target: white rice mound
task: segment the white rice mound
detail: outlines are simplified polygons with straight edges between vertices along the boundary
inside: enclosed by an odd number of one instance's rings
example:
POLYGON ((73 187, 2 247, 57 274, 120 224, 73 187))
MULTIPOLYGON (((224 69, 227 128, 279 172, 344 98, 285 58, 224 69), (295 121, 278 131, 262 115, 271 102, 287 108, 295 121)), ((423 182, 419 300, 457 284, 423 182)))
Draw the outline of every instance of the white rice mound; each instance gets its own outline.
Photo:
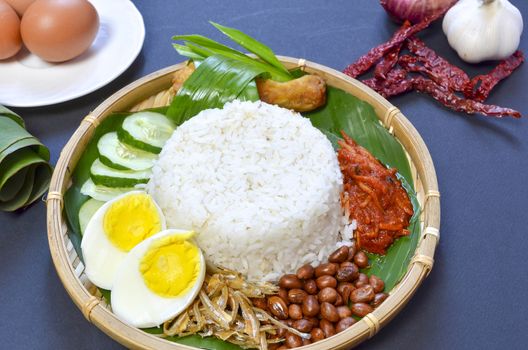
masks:
POLYGON ((225 105, 223 109, 212 109, 203 111, 177 128, 164 147, 153 169, 153 174, 147 188, 165 214, 168 226, 172 228, 192 229, 197 232, 196 241, 204 253, 208 263, 242 272, 251 280, 274 281, 285 273, 293 273, 305 263, 319 264, 335 249, 344 223, 340 202, 340 193, 342 189, 342 177, 335 152, 327 137, 311 125, 310 121, 299 114, 283 108, 261 102, 247 102, 235 101, 225 105))

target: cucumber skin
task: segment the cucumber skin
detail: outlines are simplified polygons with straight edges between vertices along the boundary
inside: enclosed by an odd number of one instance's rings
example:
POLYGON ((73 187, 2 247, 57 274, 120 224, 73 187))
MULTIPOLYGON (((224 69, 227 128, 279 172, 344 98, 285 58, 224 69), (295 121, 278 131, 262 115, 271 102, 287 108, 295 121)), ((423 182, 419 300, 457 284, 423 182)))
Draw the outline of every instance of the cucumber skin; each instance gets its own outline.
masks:
POLYGON ((132 170, 132 169, 113 163, 111 160, 104 156, 100 154, 99 155, 99 159, 101 162, 102 163, 107 166, 117 170, 132 170))
POLYGON ((102 175, 97 175, 89 174, 94 184, 114 188, 122 188, 133 187, 139 184, 144 184, 148 183, 149 179, 143 179, 121 178, 114 178, 102 175))
POLYGON ((80 206, 79 213, 78 212, 80 231, 81 235, 84 235, 86 228, 87 225, 89 221, 93 216, 95 213, 105 202, 94 200, 96 199, 90 198, 80 206), (91 207, 87 213, 86 209, 88 205, 91 207), (94 208, 96 202, 97 207, 94 211, 93 209, 94 208), (91 214, 88 218, 87 216, 86 218, 87 214, 91 214))
POLYGON ((125 130, 121 127, 117 130, 117 132, 118 140, 121 142, 133 147, 149 152, 154 154, 158 154, 160 153, 162 149, 158 147, 151 145, 135 139, 125 130))

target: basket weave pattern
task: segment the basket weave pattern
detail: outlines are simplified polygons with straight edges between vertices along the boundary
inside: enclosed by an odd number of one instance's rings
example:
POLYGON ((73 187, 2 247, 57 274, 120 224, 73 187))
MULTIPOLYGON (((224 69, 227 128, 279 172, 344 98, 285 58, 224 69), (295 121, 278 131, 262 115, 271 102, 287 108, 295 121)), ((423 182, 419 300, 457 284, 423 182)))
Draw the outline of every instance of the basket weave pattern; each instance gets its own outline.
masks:
MULTIPOLYGON (((87 319, 117 341, 130 348, 137 349, 193 349, 187 346, 170 342, 124 324, 114 316, 97 289, 87 278, 84 272, 84 266, 80 260, 68 236, 67 226, 63 212, 63 195, 71 183, 71 175, 73 170, 99 123, 114 111, 132 111, 168 105, 174 94, 171 84, 172 74, 186 64, 182 63, 151 74, 133 83, 111 96, 85 118, 62 151, 53 176, 47 200, 47 217, 48 237, 51 254, 58 274, 66 290, 87 319)), ((330 85, 344 90, 369 103, 373 106, 382 124, 400 141, 407 153, 422 211, 420 218, 421 236, 414 256, 403 279, 390 293, 386 301, 356 324, 337 335, 301 348, 304 349, 342 349, 349 348, 373 336, 403 308, 432 269, 434 261, 434 252, 439 240, 440 216, 440 198, 434 166, 426 146, 418 133, 400 111, 372 90, 357 81, 329 68, 301 59, 279 57, 287 68, 300 67, 307 72, 321 75, 330 85)))

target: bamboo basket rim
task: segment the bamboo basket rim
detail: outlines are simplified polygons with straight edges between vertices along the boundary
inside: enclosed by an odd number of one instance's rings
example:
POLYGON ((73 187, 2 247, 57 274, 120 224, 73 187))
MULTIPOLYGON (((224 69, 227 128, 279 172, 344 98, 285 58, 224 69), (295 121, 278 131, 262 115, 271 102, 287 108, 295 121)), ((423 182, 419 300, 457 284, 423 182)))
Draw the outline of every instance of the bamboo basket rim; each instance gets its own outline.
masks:
MULTIPOLYGON (((350 348, 373 336, 397 314, 407 303, 433 267, 435 250, 439 240, 440 218, 440 197, 434 165, 426 145, 418 132, 399 110, 370 88, 338 71, 316 63, 300 59, 283 56, 277 56, 288 68, 299 67, 309 73, 314 73, 324 77, 328 84, 345 90, 372 105, 381 123, 399 140, 407 154, 411 166, 414 170, 413 175, 422 210, 421 220, 421 236, 406 274, 390 293, 388 298, 376 309, 348 329, 327 339, 305 346, 299 349, 341 349, 350 348)), ((173 73, 185 66, 186 61, 157 71, 135 81, 112 95, 84 118, 62 151, 53 174, 47 198, 47 226, 49 246, 53 262, 59 277, 69 295, 88 321, 92 323, 119 343, 134 349, 196 349, 192 347, 167 341, 121 322, 104 304, 99 297, 91 293, 81 281, 83 268, 67 234, 67 227, 63 212, 64 194, 71 181, 71 176, 82 151, 91 138, 97 125, 112 112, 127 109, 146 98, 167 88, 173 73)))

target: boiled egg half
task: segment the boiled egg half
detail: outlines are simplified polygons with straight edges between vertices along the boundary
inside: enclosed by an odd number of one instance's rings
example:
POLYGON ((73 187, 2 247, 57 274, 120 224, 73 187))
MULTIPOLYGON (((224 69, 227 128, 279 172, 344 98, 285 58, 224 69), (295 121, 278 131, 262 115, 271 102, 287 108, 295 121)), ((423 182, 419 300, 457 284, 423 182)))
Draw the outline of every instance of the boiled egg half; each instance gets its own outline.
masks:
POLYGON ((129 252, 116 273, 111 296, 111 304, 114 314, 123 321, 135 327, 144 328, 157 326, 183 312, 193 301, 199 293, 205 277, 205 259, 200 249, 191 240, 195 232, 190 231, 169 229, 161 232, 141 242, 129 252))
POLYGON ((99 287, 111 290, 118 267, 132 249, 141 242, 161 231, 166 229, 166 223, 162 212, 151 196, 142 191, 131 191, 107 202, 98 209, 88 223, 83 236, 81 247, 85 265, 85 272, 90 281, 99 287))

